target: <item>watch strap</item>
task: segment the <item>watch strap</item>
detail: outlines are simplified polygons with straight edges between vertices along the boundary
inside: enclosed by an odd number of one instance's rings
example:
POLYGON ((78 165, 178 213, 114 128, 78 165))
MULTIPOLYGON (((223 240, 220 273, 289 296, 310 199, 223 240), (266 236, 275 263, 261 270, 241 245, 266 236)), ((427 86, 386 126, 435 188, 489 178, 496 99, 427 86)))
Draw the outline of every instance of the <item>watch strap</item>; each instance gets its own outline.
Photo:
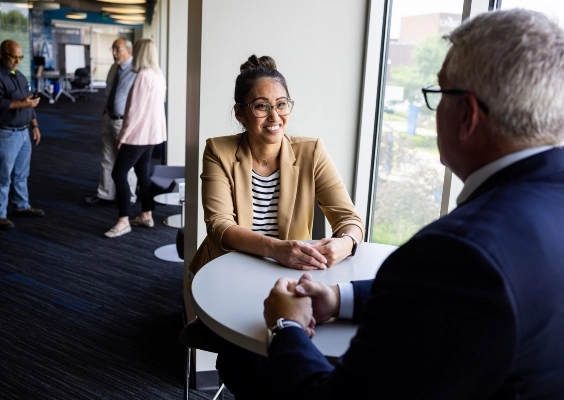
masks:
POLYGON ((350 254, 349 257, 351 257, 355 255, 358 245, 358 243, 356 239, 352 234, 346 233, 342 233, 341 236, 341 238, 346 236, 347 237, 351 238, 353 242, 353 246, 350 254))
POLYGON ((279 318, 274 325, 268 328, 268 335, 267 346, 269 346, 273 339, 277 334, 279 332, 283 329, 289 327, 297 327, 303 330, 303 328, 301 324, 296 321, 282 318, 279 318))

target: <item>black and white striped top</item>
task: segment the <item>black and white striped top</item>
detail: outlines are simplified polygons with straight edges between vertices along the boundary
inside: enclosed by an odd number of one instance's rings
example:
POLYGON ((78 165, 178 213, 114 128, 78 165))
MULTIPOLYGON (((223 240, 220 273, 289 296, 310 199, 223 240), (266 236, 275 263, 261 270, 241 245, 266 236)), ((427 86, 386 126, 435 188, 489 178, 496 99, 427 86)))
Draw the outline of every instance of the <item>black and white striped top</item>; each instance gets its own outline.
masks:
POLYGON ((253 219, 252 230, 263 235, 278 238, 278 226, 277 222, 280 185, 280 171, 278 168, 274 173, 267 177, 259 176, 253 169, 252 174, 253 219))

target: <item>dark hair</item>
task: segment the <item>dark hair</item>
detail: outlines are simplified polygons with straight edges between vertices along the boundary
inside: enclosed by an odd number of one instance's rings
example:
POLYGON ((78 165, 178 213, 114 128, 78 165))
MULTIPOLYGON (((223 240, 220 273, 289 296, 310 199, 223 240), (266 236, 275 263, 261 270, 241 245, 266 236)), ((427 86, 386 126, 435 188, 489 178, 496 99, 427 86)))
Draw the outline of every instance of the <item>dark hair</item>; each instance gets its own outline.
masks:
POLYGON ((259 79, 266 78, 274 79, 280 82, 284 88, 289 99, 290 97, 289 91, 285 79, 281 73, 277 71, 275 60, 268 56, 257 57, 254 53, 240 67, 240 73, 236 80, 235 86, 234 99, 236 103, 245 103, 245 100, 248 94, 259 79))

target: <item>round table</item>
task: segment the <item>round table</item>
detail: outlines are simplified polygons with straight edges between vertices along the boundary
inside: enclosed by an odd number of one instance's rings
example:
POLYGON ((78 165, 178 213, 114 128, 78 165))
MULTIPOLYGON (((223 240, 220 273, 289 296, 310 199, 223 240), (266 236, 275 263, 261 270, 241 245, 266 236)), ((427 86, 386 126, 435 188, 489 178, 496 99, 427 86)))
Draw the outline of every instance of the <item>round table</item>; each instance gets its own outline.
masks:
MULTIPOLYGON (((174 192, 172 193, 168 193, 160 194, 154 197, 154 201, 160 204, 169 205, 183 205, 180 203, 179 192, 174 192)), ((174 228, 180 228, 183 226, 182 221, 182 214, 175 214, 164 218, 163 223, 166 226, 174 228)))
MULTIPOLYGON (((158 248, 154 251, 154 255, 158 258, 165 261, 183 263, 184 260, 178 257, 178 252, 175 244, 168 244, 158 248)), ((154 197, 154 201, 160 204, 169 205, 183 205, 180 201, 180 197, 178 191, 173 193, 168 193, 160 194, 154 197)), ((178 213, 178 216, 174 215, 170 217, 165 218, 163 222, 166 226, 178 228, 182 228, 182 215, 178 213), (177 217, 178 226, 172 225, 167 220, 174 217, 177 217)))
MULTIPOLYGON (((266 355, 266 330, 263 314, 263 302, 278 278, 283 277, 298 279, 305 272, 284 267, 273 260, 236 252, 232 252, 213 260, 204 266, 196 275, 192 283, 192 296, 195 312, 205 325, 227 340, 255 353, 266 355)), ((347 258, 340 263, 326 270, 308 271, 314 279, 328 284, 345 283, 354 280, 374 278, 377 271, 381 264, 397 247, 388 245, 369 243, 360 243, 355 256, 347 258)), ((339 357, 347 350, 350 340, 356 334, 357 326, 343 320, 336 320, 317 326, 313 342, 326 357, 339 357)))

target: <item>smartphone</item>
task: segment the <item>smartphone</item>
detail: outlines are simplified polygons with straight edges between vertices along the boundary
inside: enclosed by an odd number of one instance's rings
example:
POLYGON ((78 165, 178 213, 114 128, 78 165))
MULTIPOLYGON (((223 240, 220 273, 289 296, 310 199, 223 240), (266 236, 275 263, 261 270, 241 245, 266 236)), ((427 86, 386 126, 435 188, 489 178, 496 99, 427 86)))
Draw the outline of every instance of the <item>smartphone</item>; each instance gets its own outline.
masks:
POLYGON ((32 99, 35 99, 39 97, 39 92, 36 90, 33 94, 32 99))

